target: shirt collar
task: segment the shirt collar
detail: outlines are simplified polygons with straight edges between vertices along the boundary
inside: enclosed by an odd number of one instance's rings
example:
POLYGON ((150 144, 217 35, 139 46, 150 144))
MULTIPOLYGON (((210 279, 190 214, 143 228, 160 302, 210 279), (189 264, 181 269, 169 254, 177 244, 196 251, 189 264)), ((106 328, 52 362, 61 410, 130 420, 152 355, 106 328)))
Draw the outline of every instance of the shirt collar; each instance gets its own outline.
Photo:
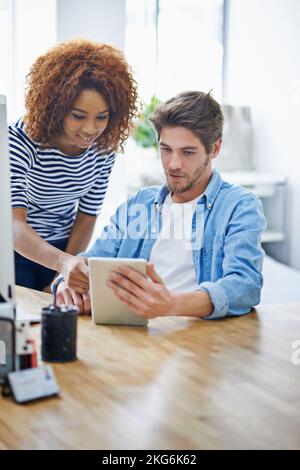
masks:
MULTIPOLYGON (((204 198, 206 198, 206 205, 207 209, 211 209, 219 192, 223 182, 219 173, 216 169, 213 169, 212 176, 210 181, 201 197, 199 197, 198 203, 202 203, 204 198)), ((162 205, 166 197, 170 192, 166 183, 164 183, 160 188, 154 200, 154 204, 162 205)))

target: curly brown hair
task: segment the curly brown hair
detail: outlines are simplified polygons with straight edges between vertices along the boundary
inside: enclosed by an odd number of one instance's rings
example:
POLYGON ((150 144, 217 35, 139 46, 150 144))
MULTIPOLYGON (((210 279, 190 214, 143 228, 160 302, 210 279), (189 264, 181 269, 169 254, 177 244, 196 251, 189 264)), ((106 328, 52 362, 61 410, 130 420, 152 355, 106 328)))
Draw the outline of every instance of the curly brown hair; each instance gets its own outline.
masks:
POLYGON ((76 39, 59 44, 37 59, 31 68, 27 77, 25 105, 26 109, 24 120, 27 134, 44 147, 50 147, 51 143, 62 131, 64 118, 71 109, 74 102, 83 89, 94 89, 101 93, 109 105, 109 120, 106 129, 96 141, 99 149, 106 149, 119 150, 133 129, 133 121, 138 116, 137 99, 137 84, 133 77, 132 72, 124 57, 122 52, 107 44, 98 43, 83 39, 76 39))

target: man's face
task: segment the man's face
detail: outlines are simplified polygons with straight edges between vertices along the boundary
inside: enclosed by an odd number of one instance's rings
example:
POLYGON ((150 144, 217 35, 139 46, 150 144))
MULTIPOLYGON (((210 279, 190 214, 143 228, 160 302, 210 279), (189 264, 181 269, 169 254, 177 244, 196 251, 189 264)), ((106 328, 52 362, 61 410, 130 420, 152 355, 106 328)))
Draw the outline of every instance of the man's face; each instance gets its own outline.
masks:
POLYGON ((194 135, 190 130, 184 127, 164 127, 161 131, 159 143, 161 158, 169 189, 173 194, 173 200, 177 198, 178 202, 188 201, 194 199, 204 191, 212 173, 211 163, 211 159, 216 157, 221 144, 214 144, 212 153, 209 156, 199 138, 194 135))

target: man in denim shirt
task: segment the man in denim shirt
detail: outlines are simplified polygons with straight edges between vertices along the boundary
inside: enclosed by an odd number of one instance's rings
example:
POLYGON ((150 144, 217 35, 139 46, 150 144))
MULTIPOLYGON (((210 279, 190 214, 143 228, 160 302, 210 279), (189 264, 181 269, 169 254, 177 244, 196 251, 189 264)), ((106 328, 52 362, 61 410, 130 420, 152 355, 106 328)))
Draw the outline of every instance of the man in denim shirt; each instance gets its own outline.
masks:
MULTIPOLYGON (((200 92, 184 92, 159 105, 152 116, 151 120, 158 134, 161 158, 167 181, 160 187, 144 187, 117 209, 109 224, 91 249, 80 255, 85 257, 96 256, 128 258, 143 258, 148 260, 147 279, 129 267, 121 266, 108 277, 107 286, 112 289, 116 296, 136 313, 148 318, 170 315, 182 315, 212 319, 245 314, 259 303, 262 284, 262 272, 263 251, 261 247, 261 235, 266 225, 260 200, 254 195, 241 187, 224 182, 217 171, 212 169, 212 161, 219 153, 222 140, 223 116, 220 105, 208 94, 200 92)), ((71 270, 66 279, 59 277, 53 288, 57 293, 57 302, 77 305, 81 311, 90 311, 87 272, 82 272, 81 278, 73 278, 71 270)))

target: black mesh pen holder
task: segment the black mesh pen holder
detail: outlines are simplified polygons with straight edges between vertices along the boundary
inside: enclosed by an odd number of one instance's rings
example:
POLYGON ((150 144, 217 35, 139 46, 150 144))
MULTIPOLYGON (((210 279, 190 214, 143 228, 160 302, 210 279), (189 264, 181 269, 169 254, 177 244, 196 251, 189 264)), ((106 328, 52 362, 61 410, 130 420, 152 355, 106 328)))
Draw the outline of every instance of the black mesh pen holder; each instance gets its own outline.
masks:
POLYGON ((43 361, 60 363, 74 361, 77 359, 76 353, 77 331, 77 317, 78 309, 74 306, 65 306, 67 305, 57 306, 51 305, 48 307, 43 308, 41 312, 42 316, 41 334, 42 338, 42 348, 41 353, 43 361))

